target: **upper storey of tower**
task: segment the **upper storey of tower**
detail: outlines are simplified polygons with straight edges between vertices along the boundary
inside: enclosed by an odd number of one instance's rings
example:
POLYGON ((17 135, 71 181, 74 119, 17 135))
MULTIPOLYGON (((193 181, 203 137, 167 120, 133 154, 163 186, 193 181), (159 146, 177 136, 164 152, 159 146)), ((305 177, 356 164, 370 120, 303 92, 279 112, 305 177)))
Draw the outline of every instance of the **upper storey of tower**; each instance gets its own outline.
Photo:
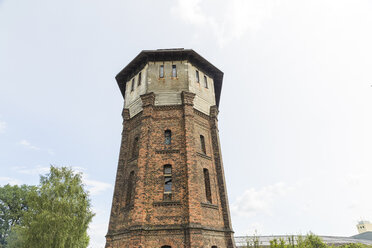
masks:
POLYGON ((130 115, 134 116, 142 110, 142 103, 139 96, 151 92, 155 94, 155 105, 176 105, 181 104, 181 91, 195 92, 194 107, 205 114, 209 114, 210 106, 219 105, 222 83, 223 73, 209 62, 194 51, 190 49, 160 49, 158 50, 144 50, 129 63, 116 77, 118 85, 125 100, 124 107, 129 109, 130 115))

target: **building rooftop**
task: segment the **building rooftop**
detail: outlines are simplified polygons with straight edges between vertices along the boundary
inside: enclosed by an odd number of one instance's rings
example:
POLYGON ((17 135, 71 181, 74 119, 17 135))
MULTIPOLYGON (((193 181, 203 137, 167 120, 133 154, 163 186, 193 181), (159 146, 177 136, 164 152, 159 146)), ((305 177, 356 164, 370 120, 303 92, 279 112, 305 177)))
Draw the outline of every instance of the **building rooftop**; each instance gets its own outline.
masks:
POLYGON ((139 53, 128 65, 117 74, 116 79, 122 94, 125 98, 126 82, 128 81, 142 69, 148 62, 159 61, 176 61, 187 60, 200 69, 214 80, 214 88, 217 106, 219 106, 220 97, 222 85, 223 76, 223 72, 221 71, 212 64, 197 53, 193 49, 173 48, 168 49, 144 50, 139 53))
MULTIPOLYGON (((247 243, 247 239, 250 242, 255 239, 258 239, 260 245, 265 247, 270 246, 270 241, 276 239, 278 240, 281 239, 285 240, 287 242, 289 238, 293 238, 293 235, 274 235, 270 236, 239 236, 235 237, 235 240, 237 248, 242 247, 246 247, 247 243)), ((328 236, 319 236, 323 241, 324 242, 329 245, 340 245, 354 243, 361 243, 367 245, 372 245, 372 239, 366 239, 369 237, 357 238, 355 237, 360 235, 361 234, 350 237, 328 236)), ((294 235, 295 240, 298 235, 294 235)), ((299 235, 305 238, 306 236, 299 235)), ((371 235, 372 237, 372 233, 371 231, 371 235)))

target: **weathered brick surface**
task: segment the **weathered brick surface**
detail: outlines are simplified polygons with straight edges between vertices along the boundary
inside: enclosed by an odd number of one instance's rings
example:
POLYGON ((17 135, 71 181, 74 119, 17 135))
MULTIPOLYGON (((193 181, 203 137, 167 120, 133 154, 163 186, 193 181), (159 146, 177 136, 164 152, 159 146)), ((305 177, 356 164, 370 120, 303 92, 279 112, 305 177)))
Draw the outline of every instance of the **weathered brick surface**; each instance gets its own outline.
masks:
POLYGON ((182 105, 166 106, 154 106, 155 95, 151 94, 142 95, 143 111, 129 119, 128 110, 124 109, 123 113, 124 123, 116 181, 109 227, 107 238, 106 248, 145 248, 161 247, 166 244, 172 247, 192 248, 217 246, 223 248, 230 248, 234 247, 220 150, 217 125, 217 110, 212 107, 210 116, 193 109, 194 93, 182 92, 182 105), (171 199, 164 199, 164 180, 163 167, 166 163, 172 165, 172 177, 173 181, 171 199), (207 202, 205 191, 203 171, 204 167, 209 170, 212 203, 207 202), (132 199, 127 200, 129 183, 129 175, 133 170, 135 177, 133 188, 132 199), (172 130, 172 141, 169 145, 164 142, 164 130, 172 130), (206 154, 203 153, 200 142, 200 134, 205 137, 206 154), (138 137, 138 152, 133 151, 134 147, 133 142, 138 137))

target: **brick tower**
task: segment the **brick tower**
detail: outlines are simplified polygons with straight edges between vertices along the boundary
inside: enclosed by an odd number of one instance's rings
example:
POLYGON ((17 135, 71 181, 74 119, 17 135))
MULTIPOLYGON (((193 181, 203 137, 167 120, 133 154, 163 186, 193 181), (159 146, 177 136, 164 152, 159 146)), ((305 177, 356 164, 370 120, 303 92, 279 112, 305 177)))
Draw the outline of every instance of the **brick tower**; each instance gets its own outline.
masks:
POLYGON ((217 120, 223 73, 193 50, 178 49, 144 50, 115 77, 117 81, 124 99, 122 139, 108 233, 106 237, 106 248, 235 248, 232 230, 219 139, 217 120))

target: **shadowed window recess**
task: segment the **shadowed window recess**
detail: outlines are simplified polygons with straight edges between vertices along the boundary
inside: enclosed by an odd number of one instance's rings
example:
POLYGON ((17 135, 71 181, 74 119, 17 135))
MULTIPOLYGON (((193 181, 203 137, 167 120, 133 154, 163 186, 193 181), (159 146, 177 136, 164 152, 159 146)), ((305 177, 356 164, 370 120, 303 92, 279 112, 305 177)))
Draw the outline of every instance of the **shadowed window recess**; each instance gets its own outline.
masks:
POLYGON ((196 79, 199 84, 200 81, 199 76, 199 72, 200 71, 196 70, 196 79))
POLYGON ((134 183, 134 171, 132 171, 129 176, 128 181, 127 191, 126 198, 126 206, 130 205, 132 201, 132 195, 134 183))
POLYGON ((204 87, 207 88, 208 88, 208 83, 207 78, 208 77, 204 76, 204 87))
POLYGON ((164 165, 164 200, 171 200, 172 196, 172 166, 168 164, 166 165, 164 165))
POLYGON ((142 85, 141 84, 142 77, 141 72, 140 72, 138 76, 138 86, 142 85))
POLYGON ((133 77, 131 84, 131 91, 134 91, 134 79, 133 77))
POLYGON ((205 139, 203 135, 200 135, 200 140, 201 150, 205 155, 206 153, 205 139))
POLYGON ((138 155, 139 150, 139 146, 138 144, 139 138, 137 137, 136 136, 133 142, 132 153, 132 158, 136 158, 138 155))
POLYGON ((165 139, 165 143, 166 145, 170 145, 171 143, 172 135, 171 130, 166 130, 164 133, 165 139))
POLYGON ((207 202, 212 203, 211 191, 210 184, 210 180, 209 173, 208 169, 204 168, 203 171, 204 177, 205 191, 207 202))

